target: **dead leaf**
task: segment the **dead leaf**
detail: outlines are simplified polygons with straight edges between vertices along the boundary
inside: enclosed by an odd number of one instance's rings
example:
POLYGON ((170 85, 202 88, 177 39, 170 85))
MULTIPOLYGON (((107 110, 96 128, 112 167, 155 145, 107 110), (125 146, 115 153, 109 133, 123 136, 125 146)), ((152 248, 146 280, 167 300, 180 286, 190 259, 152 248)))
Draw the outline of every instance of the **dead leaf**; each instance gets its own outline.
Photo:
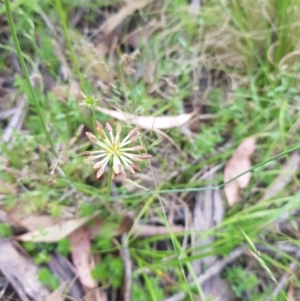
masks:
POLYGON ((138 225, 132 230, 132 234, 141 237, 145 237, 162 235, 169 234, 169 229, 172 233, 184 232, 185 230, 186 229, 182 226, 170 226, 170 228, 168 229, 169 228, 163 226, 145 225, 138 225))
POLYGON ((18 236, 17 239, 22 241, 41 242, 56 242, 66 237, 79 228, 95 217, 100 212, 95 212, 93 215, 81 218, 62 221, 60 223, 48 226, 48 227, 41 228, 37 230, 34 230, 25 234, 18 236))
POLYGON ((90 291, 86 293, 83 299, 85 300, 83 301, 108 301, 108 298, 107 293, 100 288, 98 288, 96 289, 90 290, 90 291))
MULTIPOLYGON (((246 139, 240 144, 226 164, 224 171, 224 182, 228 181, 242 173, 251 168, 252 164, 251 163, 250 158, 255 149, 256 139, 255 135, 246 139)), ((243 189, 247 187, 251 179, 251 172, 245 174, 233 181, 227 184, 224 189, 225 193, 229 206, 233 205, 239 200, 240 196, 240 189, 243 189)))
POLYGON ((107 54, 110 49, 114 39, 119 37, 121 33, 125 19, 137 10, 142 8, 151 3, 154 0, 131 0, 133 1, 127 0, 125 6, 120 9, 117 13, 108 18, 104 25, 105 28, 102 41, 96 47, 101 51, 103 55, 107 54))
POLYGON ((92 278, 91 273, 91 266, 90 262, 91 254, 91 244, 89 234, 86 228, 81 227, 69 235, 69 238, 71 246, 71 254, 73 263, 77 271, 77 274, 81 283, 84 287, 88 289, 92 289, 97 287, 97 282, 92 278))
POLYGON ((295 152, 291 154, 286 163, 282 168, 280 175, 278 175, 274 181, 266 190, 261 200, 259 201, 263 201, 269 199, 274 196, 276 195, 282 190, 292 181, 293 177, 293 176, 298 170, 300 166, 300 156, 298 152, 295 152))
POLYGON ((46 215, 34 216, 36 215, 30 215, 19 220, 20 224, 27 229, 27 230, 32 231, 40 229, 44 227, 47 227, 58 223, 61 222, 61 218, 57 217, 50 216, 46 215))
POLYGON ((179 127, 188 122, 195 114, 195 112, 173 116, 157 116, 159 117, 151 116, 140 116, 132 114, 125 113, 120 111, 109 110, 101 107, 96 107, 97 110, 109 116, 119 120, 125 122, 135 125, 143 129, 153 130, 162 129, 170 129, 175 127, 179 127))
POLYGON ((66 102, 69 97, 72 98, 76 99, 78 101, 82 100, 82 96, 80 92, 80 87, 78 82, 74 80, 69 84, 67 84, 63 86, 56 85, 52 87, 50 91, 57 97, 57 99, 63 102, 66 102))
POLYGON ((289 287, 287 298, 287 301, 296 301, 295 297, 294 296, 294 286, 292 282, 289 287))
POLYGON ((0 238, 0 268, 1 272, 4 276, 11 284, 17 292, 20 297, 23 301, 29 301, 29 298, 40 301, 44 299, 50 293, 48 289, 38 281, 38 268, 27 255, 20 245, 10 239, 0 238))
POLYGON ((6 223, 10 225, 16 232, 23 232, 37 230, 43 227, 47 227, 58 223, 63 219, 60 217, 56 217, 45 215, 38 215, 39 213, 37 212, 30 214, 27 213, 24 207, 25 203, 20 202, 8 210, 7 211, 6 206, 0 206, 0 222, 6 223))
MULTIPOLYGON (((133 219, 128 216, 124 216, 121 221, 120 224, 116 224, 115 226, 110 229, 111 233, 111 236, 115 236, 120 235, 129 231, 131 228, 133 224, 133 219)), ((105 222, 105 220, 98 218, 96 218, 93 222, 93 223, 88 229, 91 238, 93 238, 99 235, 101 235, 101 232, 109 222, 105 222)), ((106 231, 105 229, 104 232, 106 231)))
MULTIPOLYGON (((56 242, 68 236, 76 230, 83 226, 89 221, 95 218, 99 214, 99 210, 92 215, 87 217, 65 220, 59 220, 59 222, 55 224, 52 224, 54 218, 50 217, 44 221, 43 221, 41 217, 41 224, 45 224, 49 222, 51 225, 37 228, 35 222, 31 225, 34 230, 24 234, 16 237, 17 239, 22 241, 41 242, 56 242)), ((121 219, 120 225, 116 225, 116 227, 112 230, 111 235, 113 236, 122 234, 129 231, 132 225, 132 221, 133 220, 126 216, 121 219)), ((95 236, 100 234, 103 227, 110 223, 110 222, 100 218, 96 218, 91 225, 88 230, 91 237, 95 237, 95 236)), ((40 218, 36 216, 37 220, 40 218)))
POLYGON ((64 299, 62 295, 63 293, 63 291, 66 285, 65 283, 62 283, 59 287, 44 299, 44 301, 64 301, 64 299))

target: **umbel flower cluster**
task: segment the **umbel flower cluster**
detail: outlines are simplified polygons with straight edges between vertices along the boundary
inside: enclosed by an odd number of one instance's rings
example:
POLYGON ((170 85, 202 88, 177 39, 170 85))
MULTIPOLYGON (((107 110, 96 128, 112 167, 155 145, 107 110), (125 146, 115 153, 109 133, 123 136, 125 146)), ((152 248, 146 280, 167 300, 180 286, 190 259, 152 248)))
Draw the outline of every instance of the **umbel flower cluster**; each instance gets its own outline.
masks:
POLYGON ((139 138, 138 129, 136 128, 132 129, 122 141, 120 139, 122 128, 119 122, 116 128, 116 132, 115 136, 112 127, 109 123, 106 123, 105 130, 100 122, 96 121, 96 129, 99 135, 99 138, 89 132, 85 132, 90 141, 99 146, 102 150, 92 151, 86 151, 80 154, 80 156, 88 156, 86 161, 96 161, 92 168, 97 169, 96 177, 100 178, 103 174, 107 165, 114 170, 112 176, 113 180, 119 173, 124 181, 126 180, 126 174, 125 169, 132 173, 135 173, 135 170, 140 171, 139 166, 135 163, 152 157, 151 155, 146 153, 142 154, 136 154, 136 152, 146 151, 144 147, 140 145, 129 147, 125 147, 134 142, 139 138))

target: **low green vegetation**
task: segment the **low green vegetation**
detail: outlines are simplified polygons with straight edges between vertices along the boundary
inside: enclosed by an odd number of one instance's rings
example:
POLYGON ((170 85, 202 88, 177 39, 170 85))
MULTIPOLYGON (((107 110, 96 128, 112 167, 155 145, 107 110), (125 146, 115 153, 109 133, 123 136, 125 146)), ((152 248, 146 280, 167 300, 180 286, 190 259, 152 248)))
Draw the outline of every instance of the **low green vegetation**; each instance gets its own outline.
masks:
MULTIPOLYGON (((184 290, 186 301, 203 294, 201 285, 191 287, 189 283, 197 278, 190 273, 193 262, 214 255, 224 260, 235 248, 252 244, 265 246, 269 251, 261 255, 259 264, 254 256, 246 256, 227 267, 222 276, 229 284, 236 300, 266 300, 278 285, 270 275, 278 280, 285 273, 290 273, 288 267, 293 261, 298 268, 298 259, 278 247, 286 244, 299 247, 299 171, 270 198, 263 200, 264 194, 282 171, 283 166, 290 161, 290 149, 300 147, 299 72, 299 0, 264 1, 212 0, 203 2, 196 14, 190 13, 188 0, 157 1, 130 14, 123 23, 121 40, 104 56, 99 55, 101 16, 117 12, 124 3, 117 1, 57 1, 17 0, 10 3, 16 32, 35 95, 31 93, 30 86, 20 67, 11 34, 0 35, 0 79, 11 78, 9 92, 11 97, 1 103, 0 111, 8 109, 15 104, 16 99, 26 96, 26 110, 21 129, 16 129, 9 141, 0 143, 0 183, 9 183, 17 187, 18 193, 2 192, 6 198, 1 203, 7 210, 17 205, 27 215, 41 213, 60 218, 67 207, 78 216, 88 216, 100 209, 106 217, 104 203, 108 194, 107 175, 99 180, 95 177, 93 169, 77 154, 94 149, 83 132, 95 132, 95 121, 116 123, 114 119, 99 111, 97 107, 123 111, 125 115, 170 116, 183 114, 195 110, 197 116, 189 126, 175 127, 160 132, 141 129, 141 143, 154 158, 140 164, 141 171, 123 183, 118 176, 112 185, 109 197, 110 215, 130 212, 135 224, 140 223, 163 226, 168 232, 143 238, 128 234, 127 246, 133 263, 132 280, 132 301, 159 301, 184 290), (200 176, 216 166, 226 163, 240 143, 253 134, 257 136, 257 144, 252 160, 253 165, 269 161, 252 172, 251 182, 243 191, 239 202, 230 208, 221 189, 221 195, 225 210, 224 220, 209 229, 189 236, 197 190, 223 184, 223 165, 209 179, 200 176), (123 53, 131 55, 138 49, 131 64, 135 74, 130 74, 122 60, 123 53), (136 37, 136 49, 127 40, 132 28, 141 30, 142 34, 136 37), (186 227, 187 233, 170 233, 173 225, 186 227), (193 239, 196 234, 205 242, 207 237, 213 238, 209 243, 195 244, 193 239), (141 29, 153 26, 151 35, 141 29), (184 193, 184 188, 196 188, 192 193, 184 193), (74 21, 79 12, 83 13, 78 23, 74 21), (280 153, 284 154, 272 160, 267 160, 280 153), (158 195, 157 189, 165 192, 158 195)), ((92 276, 104 286, 121 289, 125 265, 118 253, 121 247, 111 236, 112 228, 109 222, 103 236, 93 239, 93 252, 99 252, 105 259, 93 268, 92 276)), ((50 246, 27 243, 22 244, 38 265, 47 265, 49 253, 57 251, 67 258, 70 254, 70 245, 67 238, 50 246)), ((59 281, 47 268, 41 267, 39 280, 53 290, 59 286, 59 281)), ((0 223, 0 237, 13 236, 11 226, 0 223)), ((274 301, 285 300, 290 285, 284 284, 274 301)), ((6 20, 5 8, 3 4, 0 8, 0 20, 6 20)), ((129 122, 121 122, 125 133, 132 129, 129 122)), ((297 289, 300 283, 295 274, 291 281, 297 289)), ((3 118, 0 122, 3 133, 8 123, 3 118)))

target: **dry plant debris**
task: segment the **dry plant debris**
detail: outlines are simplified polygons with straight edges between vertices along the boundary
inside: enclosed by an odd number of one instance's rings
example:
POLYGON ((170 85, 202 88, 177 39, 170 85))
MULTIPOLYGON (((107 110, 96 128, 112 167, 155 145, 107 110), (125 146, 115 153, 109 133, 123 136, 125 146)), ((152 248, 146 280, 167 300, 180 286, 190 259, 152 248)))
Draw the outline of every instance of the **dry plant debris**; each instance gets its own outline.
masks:
POLYGON ((281 0, 276 6, 270 1, 245 2, 242 7, 236 2, 191 0, 188 4, 182 1, 127 0, 98 3, 91 1, 84 3, 57 0, 63 7, 49 5, 48 1, 11 4, 18 38, 42 113, 26 94, 28 90, 17 55, 10 40, 12 35, 4 11, 0 9, 0 271, 0 299, 60 301, 65 300, 103 301, 178 300, 191 299, 200 300, 199 293, 216 301, 272 298, 284 290, 287 300, 294 301, 297 297, 299 217, 298 195, 300 158, 297 146, 299 142, 299 67, 296 60, 299 53, 296 37, 300 35, 296 0, 281 0), (285 151, 269 165, 261 167, 261 175, 248 173, 238 176, 252 167, 251 159, 256 147, 256 136, 245 137, 245 131, 250 135, 260 134, 261 143, 255 153, 257 161, 285 151), (38 280, 40 267, 47 267, 61 282, 56 288, 43 286, 38 280), (222 185, 220 170, 224 166, 225 195, 230 208, 226 213, 219 189, 222 185), (120 125, 114 130, 115 120, 135 127, 122 141, 120 125), (78 156, 82 150, 97 171, 94 176, 78 156), (250 250, 257 248, 273 259, 264 261, 264 256, 250 256, 246 244, 250 250), (224 162, 232 143, 245 139, 235 150, 228 162, 224 162), (255 275, 257 281, 251 289, 242 281, 255 275), (142 160, 150 158, 149 154, 134 154, 148 149, 155 156, 145 164, 142 160), (265 270, 272 271, 278 280, 278 287, 274 283, 265 270), (69 243, 68 254, 59 249, 63 243, 69 243), (127 146, 140 138, 143 145, 127 146), (249 186, 250 197, 240 192, 249 186), (283 220, 288 227, 273 227, 283 220), (237 282, 227 279, 231 270, 237 282), (100 147, 97 151, 86 138, 84 132, 92 143, 100 147), (259 271, 254 263, 256 258, 260 264, 259 271), (239 228, 248 234, 242 237, 239 228), (145 173, 134 173, 141 168, 145 173), (243 197, 246 202, 237 204, 243 197))
POLYGON ((62 296, 64 288, 65 288, 65 284, 63 283, 62 283, 59 288, 58 288, 50 294, 43 300, 46 301, 63 301, 65 300, 63 296, 62 296))
POLYGON ((91 266, 91 243, 89 234, 87 228, 81 227, 69 235, 69 238, 71 246, 71 251, 72 261, 75 267, 79 278, 82 284, 85 289, 93 289, 97 287, 97 282, 92 278, 91 271, 92 267, 91 266))
POLYGON ((8 280, 17 292, 20 297, 23 301, 29 301, 31 297, 34 300, 41 300, 50 294, 49 293, 48 289, 38 281, 38 267, 33 263, 31 259, 17 243, 10 239, 2 238, 0 240, 0 270, 2 273, 8 280))
MULTIPOLYGON (((225 183, 236 177, 241 174, 250 169, 252 165, 250 159, 255 149, 256 137, 250 137, 243 141, 234 152, 232 156, 228 161, 225 166, 224 173, 224 181, 225 183)), ((251 178, 251 173, 249 172, 226 184, 224 189, 228 203, 231 206, 235 204, 240 198, 240 189, 246 188, 250 182, 251 178)))
POLYGON ((56 242, 66 237, 94 218, 100 212, 97 212, 92 215, 86 217, 75 219, 65 220, 55 224, 37 229, 21 235, 16 238, 21 241, 42 242, 56 242))
POLYGON ((117 119, 117 120, 133 124, 143 129, 152 130, 170 129, 175 127, 179 127, 187 123, 195 114, 195 112, 180 115, 176 116, 140 116, 132 114, 124 113, 124 112, 105 109, 106 108, 97 107, 97 110, 109 116, 117 119))

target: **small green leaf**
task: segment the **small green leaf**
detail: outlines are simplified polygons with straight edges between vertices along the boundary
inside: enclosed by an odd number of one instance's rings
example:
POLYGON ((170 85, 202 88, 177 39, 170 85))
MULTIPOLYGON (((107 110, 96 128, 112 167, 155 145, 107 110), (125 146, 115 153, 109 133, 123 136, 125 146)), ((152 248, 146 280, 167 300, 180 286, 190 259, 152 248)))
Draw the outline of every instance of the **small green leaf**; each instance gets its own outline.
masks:
POLYGON ((64 256, 66 257, 70 252, 70 242, 68 238, 64 238, 62 239, 58 242, 58 244, 56 250, 64 256))
POLYGON ((0 225, 0 237, 8 237, 12 236, 12 231, 10 227, 11 226, 5 223, 1 224, 0 225))
POLYGON ((50 270, 44 267, 40 269, 38 275, 38 280, 42 283, 46 285, 52 290, 54 290, 59 287, 60 283, 60 281, 58 277, 52 274, 50 270))

